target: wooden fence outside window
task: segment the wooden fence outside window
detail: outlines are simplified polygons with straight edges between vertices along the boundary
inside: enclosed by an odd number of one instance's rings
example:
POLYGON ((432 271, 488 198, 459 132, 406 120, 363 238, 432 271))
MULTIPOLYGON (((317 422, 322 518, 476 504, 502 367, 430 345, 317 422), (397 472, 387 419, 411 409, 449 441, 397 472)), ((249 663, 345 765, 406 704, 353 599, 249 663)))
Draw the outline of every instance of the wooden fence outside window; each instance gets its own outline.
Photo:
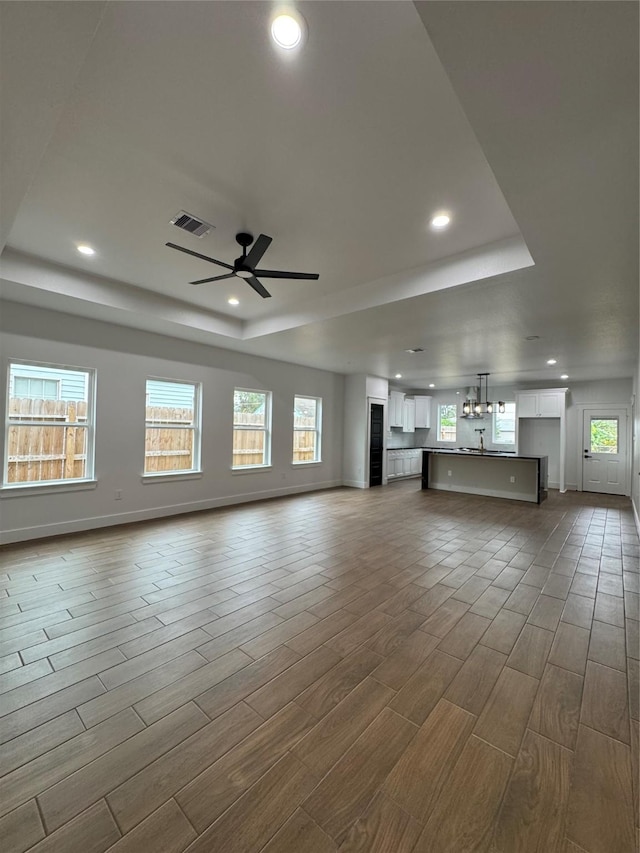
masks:
POLYGON ((7 483, 19 483, 84 478, 86 470, 87 430, 86 422, 87 403, 83 401, 76 402, 22 398, 11 398, 9 402, 9 418, 7 452, 7 483))
MULTIPOLYGON (((83 401, 76 402, 19 398, 10 398, 9 409, 7 483, 21 483, 79 479, 86 477, 87 447, 87 403, 83 401)), ((144 473, 158 473, 192 469, 193 465, 193 429, 193 410, 184 408, 148 406, 146 410, 146 427, 144 473), (163 427, 163 424, 185 424, 185 429, 163 427)), ((264 430, 234 430, 233 445, 233 466, 261 464, 264 451, 264 430)), ((315 419, 309 418, 308 431, 295 430, 293 440, 293 462, 312 461, 314 457, 314 435, 315 419)), ((263 424, 265 418, 260 414, 242 414, 242 424, 263 424)))

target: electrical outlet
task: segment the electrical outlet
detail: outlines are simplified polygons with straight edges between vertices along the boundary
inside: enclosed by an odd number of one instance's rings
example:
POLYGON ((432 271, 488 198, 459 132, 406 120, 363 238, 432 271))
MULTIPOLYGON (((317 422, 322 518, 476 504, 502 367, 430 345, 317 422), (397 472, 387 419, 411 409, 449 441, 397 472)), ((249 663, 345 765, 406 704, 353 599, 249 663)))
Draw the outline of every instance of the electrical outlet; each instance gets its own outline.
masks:
POLYGON ((117 500, 121 500, 122 498, 122 490, 119 489, 115 491, 114 499, 117 500))
POLYGON ((452 475, 452 470, 448 470, 447 473, 448 477, 451 477, 452 475))
POLYGON ((516 477, 514 476, 510 476, 510 483, 515 483, 516 481, 516 477))

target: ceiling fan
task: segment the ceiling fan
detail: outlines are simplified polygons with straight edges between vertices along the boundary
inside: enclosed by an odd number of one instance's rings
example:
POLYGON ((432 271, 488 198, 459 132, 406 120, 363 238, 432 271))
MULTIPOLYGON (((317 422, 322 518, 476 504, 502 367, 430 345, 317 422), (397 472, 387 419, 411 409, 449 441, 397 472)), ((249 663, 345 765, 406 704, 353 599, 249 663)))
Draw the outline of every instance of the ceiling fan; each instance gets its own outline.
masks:
POLYGON ((315 280, 319 279, 319 274, 260 269, 255 269, 272 241, 271 237, 262 234, 254 241, 252 234, 241 232, 236 235, 236 240, 242 248, 242 255, 231 265, 221 261, 182 247, 170 242, 166 243, 168 247, 221 266, 232 271, 226 274, 190 282, 193 286, 228 279, 236 276, 244 279, 263 299, 272 296, 257 278, 301 279, 315 280), (253 243, 252 247, 247 255, 247 248, 253 243))

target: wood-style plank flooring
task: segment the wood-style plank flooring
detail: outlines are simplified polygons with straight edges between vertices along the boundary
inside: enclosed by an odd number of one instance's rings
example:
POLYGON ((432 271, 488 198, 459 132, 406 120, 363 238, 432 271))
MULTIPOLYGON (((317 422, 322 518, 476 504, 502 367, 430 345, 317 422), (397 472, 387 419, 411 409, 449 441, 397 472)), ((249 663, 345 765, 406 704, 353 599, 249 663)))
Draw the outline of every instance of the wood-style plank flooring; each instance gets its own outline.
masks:
POLYGON ((366 491, 341 489, 6 547, 0 553, 0 837, 7 853, 337 853, 466 853, 631 853, 638 847, 639 546, 629 500, 610 496, 553 493, 542 506, 421 490, 414 480, 366 491))

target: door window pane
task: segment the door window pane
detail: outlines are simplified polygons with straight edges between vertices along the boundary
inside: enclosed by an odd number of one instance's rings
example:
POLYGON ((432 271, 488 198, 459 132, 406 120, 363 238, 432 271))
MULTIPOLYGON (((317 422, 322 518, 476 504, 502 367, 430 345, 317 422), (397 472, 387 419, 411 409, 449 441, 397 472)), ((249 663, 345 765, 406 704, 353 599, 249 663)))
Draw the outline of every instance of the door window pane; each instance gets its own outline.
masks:
POLYGON ((618 454, 618 418, 602 419, 592 418, 590 424, 590 452, 595 453, 603 453, 618 454))

